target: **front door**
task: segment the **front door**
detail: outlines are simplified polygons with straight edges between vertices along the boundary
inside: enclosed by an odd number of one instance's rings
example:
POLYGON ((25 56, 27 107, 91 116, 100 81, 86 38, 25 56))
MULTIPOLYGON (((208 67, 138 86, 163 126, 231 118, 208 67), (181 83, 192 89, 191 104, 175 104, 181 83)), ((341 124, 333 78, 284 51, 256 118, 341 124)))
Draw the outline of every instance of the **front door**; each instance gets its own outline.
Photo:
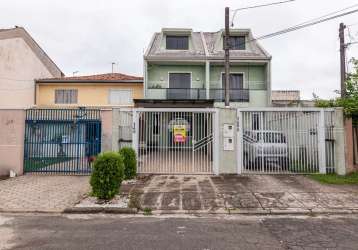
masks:
MULTIPOLYGON (((243 89, 243 74, 241 73, 231 73, 230 76, 230 89, 243 89)), ((222 76, 222 81, 223 85, 222 88, 224 88, 226 80, 225 75, 224 73, 222 76)))
POLYGON ((167 94, 167 99, 190 99, 191 78, 191 74, 189 73, 169 73, 169 88, 167 94))
MULTIPOLYGON (((229 85, 230 91, 230 100, 241 100, 243 97, 243 93, 242 91, 244 86, 243 81, 243 74, 241 73, 231 73, 230 76, 230 87, 229 85)), ((226 81, 225 77, 225 74, 223 74, 222 77, 222 87, 224 90, 226 81)))

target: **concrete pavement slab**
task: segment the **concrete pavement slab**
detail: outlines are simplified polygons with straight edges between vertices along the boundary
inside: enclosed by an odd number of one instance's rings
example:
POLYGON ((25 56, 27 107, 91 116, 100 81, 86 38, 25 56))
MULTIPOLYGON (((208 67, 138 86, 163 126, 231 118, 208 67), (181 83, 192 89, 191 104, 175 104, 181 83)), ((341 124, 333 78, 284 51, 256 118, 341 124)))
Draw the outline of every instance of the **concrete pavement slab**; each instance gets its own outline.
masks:
POLYGON ((0 182, 0 211, 17 212, 61 212, 66 208, 72 206, 80 200, 90 189, 88 176, 56 176, 34 175, 26 175, 1 181, 0 182))

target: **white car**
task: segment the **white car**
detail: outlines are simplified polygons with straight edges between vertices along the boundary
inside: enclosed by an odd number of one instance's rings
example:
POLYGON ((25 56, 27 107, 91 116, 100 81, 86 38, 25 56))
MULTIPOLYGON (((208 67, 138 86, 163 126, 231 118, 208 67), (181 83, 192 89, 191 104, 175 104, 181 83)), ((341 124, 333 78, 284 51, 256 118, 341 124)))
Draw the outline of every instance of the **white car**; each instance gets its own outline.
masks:
POLYGON ((244 163, 246 167, 253 168, 261 168, 261 166, 277 166, 283 169, 287 168, 288 164, 288 146, 285 134, 281 131, 265 130, 246 130, 243 135, 243 141, 244 163))

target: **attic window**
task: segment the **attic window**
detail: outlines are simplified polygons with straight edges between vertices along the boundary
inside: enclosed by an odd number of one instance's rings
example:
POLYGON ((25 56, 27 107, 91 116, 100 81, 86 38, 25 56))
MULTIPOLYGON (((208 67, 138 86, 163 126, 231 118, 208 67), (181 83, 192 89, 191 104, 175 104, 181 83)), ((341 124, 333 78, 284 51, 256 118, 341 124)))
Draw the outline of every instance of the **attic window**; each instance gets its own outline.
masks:
MULTIPOLYGON (((230 36, 229 41, 229 45, 231 50, 245 50, 246 48, 246 41, 245 36, 230 36)), ((225 40, 224 41, 225 43, 225 40)))
POLYGON ((166 49, 169 50, 188 50, 189 48, 189 40, 188 36, 168 36, 167 34, 166 39, 166 49))

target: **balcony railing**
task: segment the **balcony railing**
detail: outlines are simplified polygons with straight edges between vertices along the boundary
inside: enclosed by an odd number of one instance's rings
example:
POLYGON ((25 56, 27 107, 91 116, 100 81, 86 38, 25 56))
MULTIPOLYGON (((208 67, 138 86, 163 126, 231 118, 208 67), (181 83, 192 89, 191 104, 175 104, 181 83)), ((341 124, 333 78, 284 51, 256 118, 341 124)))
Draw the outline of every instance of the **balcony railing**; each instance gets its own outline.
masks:
MULTIPOLYGON (((230 99, 230 101, 237 102, 249 102, 249 89, 230 89, 229 93, 230 99)), ((210 89, 209 94, 209 99, 213 99, 216 101, 224 101, 225 97, 225 89, 221 89, 214 88, 216 89, 210 89)))
MULTIPOLYGON (((148 98, 158 99, 179 100, 206 100, 206 88, 148 88, 149 93, 148 98)), ((230 101, 239 102, 249 102, 249 89, 230 89, 230 101)), ((216 101, 224 101, 225 95, 225 90, 220 88, 213 88, 209 90, 209 99, 212 99, 216 101)))
POLYGON ((201 100, 206 99, 206 89, 200 88, 166 88, 166 99, 170 99, 179 100, 177 99, 184 100, 201 100))

